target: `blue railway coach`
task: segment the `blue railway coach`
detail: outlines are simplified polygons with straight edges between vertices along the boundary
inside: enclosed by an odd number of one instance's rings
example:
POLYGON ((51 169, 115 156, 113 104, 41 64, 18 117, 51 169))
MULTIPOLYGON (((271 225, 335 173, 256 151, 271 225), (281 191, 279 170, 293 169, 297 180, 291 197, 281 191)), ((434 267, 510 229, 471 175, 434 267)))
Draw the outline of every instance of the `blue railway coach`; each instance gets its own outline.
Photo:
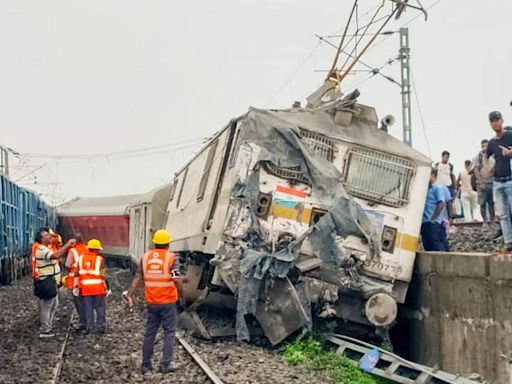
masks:
POLYGON ((16 278, 30 270, 30 254, 36 231, 42 226, 55 227, 56 221, 56 215, 55 210, 44 203, 36 194, 17 185, 5 177, 0 175, 0 202, 1 206, 0 215, 0 284, 8 284, 13 282, 16 278))

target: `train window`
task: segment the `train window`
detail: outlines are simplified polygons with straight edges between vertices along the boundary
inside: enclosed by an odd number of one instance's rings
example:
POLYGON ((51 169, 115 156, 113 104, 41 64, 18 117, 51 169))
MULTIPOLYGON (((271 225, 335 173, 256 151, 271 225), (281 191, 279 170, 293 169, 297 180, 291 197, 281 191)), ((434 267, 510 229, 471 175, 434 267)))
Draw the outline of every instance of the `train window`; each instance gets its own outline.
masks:
POLYGON ((236 162, 238 155, 239 149, 239 145, 240 129, 238 129, 233 140, 231 155, 229 163, 229 168, 232 168, 236 163, 236 162))
POLYGON ((354 146, 347 152, 343 178, 345 188, 349 194, 369 201, 394 207, 402 207, 408 203, 410 182, 415 172, 415 164, 411 160, 368 148, 358 146, 354 146))
POLYGON ((279 167, 270 162, 266 161, 262 163, 264 168, 268 173, 281 178, 286 179, 293 183, 300 183, 309 184, 308 180, 305 177, 302 172, 301 167, 279 167))
POLYGON ((300 129, 300 133, 301 139, 305 144, 311 154, 321 158, 333 163, 335 148, 333 141, 327 137, 323 135, 317 133, 302 129, 300 129))
POLYGON ((176 206, 178 209, 180 202, 181 198, 186 180, 187 175, 188 171, 188 167, 184 169, 181 185, 179 191, 176 202, 176 206))
POLYGON ((199 203, 204 197, 206 188, 208 181, 209 175, 213 164, 216 151, 218 143, 218 140, 215 140, 210 146, 208 152, 206 161, 200 183, 196 199, 199 203))
POLYGON ((178 179, 176 176, 170 188, 170 196, 169 201, 172 201, 174 197, 177 185, 178 179))

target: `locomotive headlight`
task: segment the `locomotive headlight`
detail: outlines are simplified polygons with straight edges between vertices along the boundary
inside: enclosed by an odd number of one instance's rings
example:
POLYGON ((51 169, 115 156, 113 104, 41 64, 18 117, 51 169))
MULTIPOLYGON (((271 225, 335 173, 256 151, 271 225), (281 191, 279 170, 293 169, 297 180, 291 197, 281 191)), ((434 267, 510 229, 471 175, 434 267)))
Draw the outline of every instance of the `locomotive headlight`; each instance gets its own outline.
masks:
POLYGON ((391 253, 395 252, 394 251, 397 234, 397 229, 392 227, 386 226, 383 227, 381 242, 381 246, 382 250, 391 253))

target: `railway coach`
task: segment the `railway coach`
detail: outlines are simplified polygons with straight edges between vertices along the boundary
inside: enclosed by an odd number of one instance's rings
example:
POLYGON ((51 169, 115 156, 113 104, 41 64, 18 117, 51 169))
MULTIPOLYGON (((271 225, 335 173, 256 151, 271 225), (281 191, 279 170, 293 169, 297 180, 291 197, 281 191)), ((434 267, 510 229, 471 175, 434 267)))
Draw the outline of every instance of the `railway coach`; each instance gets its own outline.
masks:
POLYGON ((0 283, 7 284, 13 282, 16 278, 30 270, 30 260, 31 246, 37 230, 41 227, 56 227, 56 216, 55 209, 46 204, 33 192, 19 186, 4 176, 0 176, 0 201, 1 205, 0 218, 0 283))
POLYGON ((103 254, 112 257, 128 260, 129 249, 130 245, 130 217, 129 206, 138 199, 140 195, 125 195, 117 196, 76 198, 57 207, 57 211, 59 218, 59 230, 65 238, 71 238, 76 233, 81 233, 84 239, 100 238, 103 246, 103 254))
POLYGON ((59 230, 66 238, 70 238, 76 233, 81 233, 85 239, 98 238, 102 240, 103 249, 102 253, 108 257, 116 259, 126 265, 136 266, 139 258, 150 246, 153 233, 164 226, 167 218, 167 206, 171 189, 171 183, 139 195, 131 195, 85 198, 77 198, 63 204, 57 208, 59 219, 59 230))

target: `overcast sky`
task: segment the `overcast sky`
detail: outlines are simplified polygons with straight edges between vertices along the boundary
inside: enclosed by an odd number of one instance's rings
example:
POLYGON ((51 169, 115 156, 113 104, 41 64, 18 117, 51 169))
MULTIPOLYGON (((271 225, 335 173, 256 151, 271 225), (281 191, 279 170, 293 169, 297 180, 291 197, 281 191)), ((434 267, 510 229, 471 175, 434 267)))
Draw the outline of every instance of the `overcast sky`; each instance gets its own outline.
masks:
MULTIPOLYGON (((303 100, 322 80, 325 74, 317 71, 329 68, 334 52, 327 44, 319 44, 314 34, 327 35, 339 32, 348 15, 352 0, 256 0, 146 1, 0 0, 0 143, 23 153, 93 154, 142 148, 206 137, 222 127, 232 117, 244 113, 248 107, 289 107, 294 100, 303 100)), ((512 98, 512 47, 510 20, 511 0, 495 0, 491 2, 442 0, 430 9, 428 22, 420 18, 409 24, 413 74, 424 116, 427 141, 421 125, 415 99, 413 103, 413 146, 428 155, 428 142, 435 161, 443 149, 449 149, 458 170, 465 159, 476 155, 481 138, 493 136, 486 118, 490 110, 499 109, 512 125, 510 102, 512 98)), ((12 169, 13 180, 24 176, 36 167, 45 164, 39 171, 21 179, 19 183, 43 193, 54 201, 74 197, 141 193, 170 180, 175 172, 198 148, 190 146, 153 157, 105 158, 76 162, 24 158, 24 162, 12 169)), ((361 92, 360 102, 375 106, 380 116, 391 113, 399 120, 390 133, 401 138, 400 88, 379 76, 366 81, 368 74, 359 73, 348 78, 343 86, 345 93, 357 86, 361 92)), ((398 53, 398 36, 394 35, 376 46, 363 60, 374 67, 379 67, 398 53)), ((361 23, 365 21, 364 13, 380 2, 373 0, 360 0, 361 23)), ((398 22, 393 22, 386 30, 395 30, 416 15, 409 10, 398 22)), ((385 74, 399 80, 399 63, 381 69, 385 74)), ((438 0, 423 0, 426 8, 438 0)))

